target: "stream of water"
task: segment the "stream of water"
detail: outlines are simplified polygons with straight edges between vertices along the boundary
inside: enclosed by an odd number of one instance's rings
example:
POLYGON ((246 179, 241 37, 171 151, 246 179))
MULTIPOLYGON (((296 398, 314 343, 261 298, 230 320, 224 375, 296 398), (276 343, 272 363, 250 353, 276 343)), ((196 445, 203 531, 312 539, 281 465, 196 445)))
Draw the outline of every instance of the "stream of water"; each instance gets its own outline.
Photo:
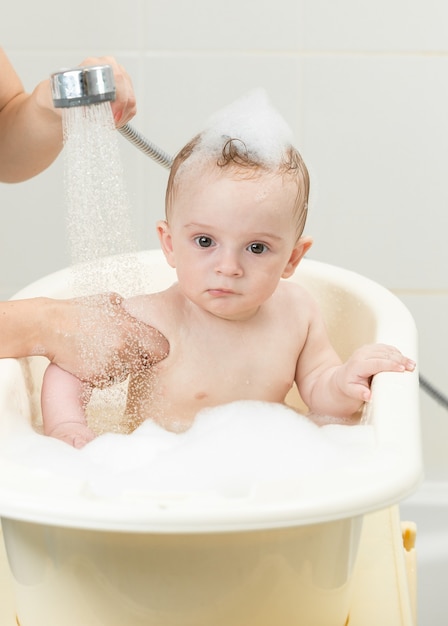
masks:
POLYGON ((110 103, 106 102, 84 107, 63 108, 65 201, 67 213, 67 232, 75 294, 80 295, 110 291, 118 291, 125 296, 141 291, 141 269, 135 254, 137 246, 131 218, 132 210, 125 184, 118 142, 119 137, 116 131, 110 103), (127 255, 118 261, 110 256, 127 255), (100 259, 101 263, 92 263, 100 259))

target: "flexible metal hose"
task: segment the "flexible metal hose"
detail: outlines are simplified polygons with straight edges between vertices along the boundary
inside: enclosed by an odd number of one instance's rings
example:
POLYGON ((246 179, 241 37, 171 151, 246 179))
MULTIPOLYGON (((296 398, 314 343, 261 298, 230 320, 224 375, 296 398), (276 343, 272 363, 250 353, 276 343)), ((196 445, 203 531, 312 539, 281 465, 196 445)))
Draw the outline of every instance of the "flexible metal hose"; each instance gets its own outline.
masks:
POLYGON ((170 170, 173 160, 173 158, 167 153, 148 140, 129 124, 127 124, 118 129, 121 134, 146 155, 166 168, 170 170))

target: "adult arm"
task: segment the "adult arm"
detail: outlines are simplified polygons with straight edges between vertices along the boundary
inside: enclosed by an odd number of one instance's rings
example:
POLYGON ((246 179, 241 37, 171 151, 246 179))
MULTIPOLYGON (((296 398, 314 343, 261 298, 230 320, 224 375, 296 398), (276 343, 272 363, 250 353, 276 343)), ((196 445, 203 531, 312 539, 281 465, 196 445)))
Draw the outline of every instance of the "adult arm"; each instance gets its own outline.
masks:
POLYGON ((122 306, 123 300, 117 293, 105 293, 100 295, 61 300, 43 297, 11 301, 0 303, 0 358, 16 358, 39 355, 47 357, 50 361, 81 379, 95 386, 102 387, 124 380, 130 372, 137 372, 164 358, 168 354, 169 344, 161 333, 132 316, 122 306), (86 346, 89 352, 86 359, 86 346))
MULTIPOLYGON (((30 178, 43 171, 55 160, 63 146, 61 112, 53 107, 49 78, 38 84, 32 93, 27 93, 19 77, 3 49, 0 47, 0 182, 19 182, 30 178)), ((117 96, 112 108, 117 126, 123 125, 135 115, 136 103, 131 81, 124 69, 111 57, 91 58, 84 60, 81 65, 110 64, 113 68, 116 85, 117 96)))

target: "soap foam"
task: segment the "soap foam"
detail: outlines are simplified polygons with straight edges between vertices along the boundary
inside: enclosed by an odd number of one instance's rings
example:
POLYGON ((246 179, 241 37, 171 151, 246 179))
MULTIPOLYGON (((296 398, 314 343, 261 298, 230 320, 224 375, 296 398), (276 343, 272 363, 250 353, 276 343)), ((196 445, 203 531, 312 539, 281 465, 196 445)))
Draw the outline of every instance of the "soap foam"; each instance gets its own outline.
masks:
POLYGON ((259 89, 251 92, 215 113, 210 117, 201 133, 201 139, 194 153, 195 158, 207 159, 220 157, 224 146, 230 138, 244 143, 244 148, 251 157, 270 168, 279 167, 287 148, 293 144, 293 135, 291 129, 279 113, 272 106, 265 91, 259 89))
POLYGON ((331 475, 338 468, 356 468, 374 458, 375 446, 372 427, 364 425, 347 427, 334 425, 318 427, 307 418, 283 405, 252 401, 240 401, 201 411, 190 429, 181 435, 166 431, 149 419, 130 435, 110 433, 99 436, 79 451, 58 440, 32 433, 4 441, 2 455, 38 473, 47 473, 51 484, 51 476, 65 477, 69 486, 77 480, 81 492, 91 498, 109 498, 131 493, 181 497, 249 498, 264 486, 290 481, 305 485, 317 476, 331 475))

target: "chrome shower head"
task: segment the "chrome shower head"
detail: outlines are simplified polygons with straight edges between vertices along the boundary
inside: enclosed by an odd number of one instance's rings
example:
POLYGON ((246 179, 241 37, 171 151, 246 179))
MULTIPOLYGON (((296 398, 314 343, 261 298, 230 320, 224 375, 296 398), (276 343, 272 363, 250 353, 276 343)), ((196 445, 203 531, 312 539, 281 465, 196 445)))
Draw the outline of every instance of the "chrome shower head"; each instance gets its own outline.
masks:
MULTIPOLYGON (((80 67, 61 71, 51 74, 50 79, 53 103, 56 108, 65 108, 86 106, 115 100, 116 91, 113 70, 110 65, 97 65, 80 67)), ((172 157, 140 134, 130 124, 126 124, 117 130, 145 154, 169 170, 173 161, 172 157)))
POLYGON ((115 100, 115 85, 112 67, 108 65, 92 66, 78 67, 73 69, 63 70, 52 74, 50 78, 53 101, 55 108, 64 108, 88 105, 103 102, 115 100))

